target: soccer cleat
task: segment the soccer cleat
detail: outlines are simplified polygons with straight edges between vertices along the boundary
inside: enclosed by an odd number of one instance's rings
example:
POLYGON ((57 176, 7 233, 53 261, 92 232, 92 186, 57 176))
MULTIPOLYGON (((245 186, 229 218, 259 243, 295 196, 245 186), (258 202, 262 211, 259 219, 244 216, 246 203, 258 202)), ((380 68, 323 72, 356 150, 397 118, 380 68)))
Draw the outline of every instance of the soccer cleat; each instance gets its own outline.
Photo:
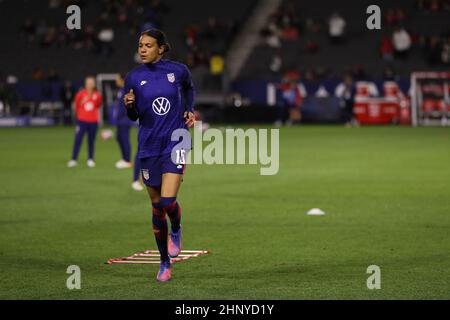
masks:
POLYGON ((75 160, 71 160, 67 163, 67 167, 70 168, 72 168, 77 166, 77 161, 75 160))
POLYGON ((87 166, 91 168, 95 167, 96 164, 95 163, 92 159, 88 159, 87 162, 87 166))
POLYGON ((181 250, 182 242, 182 237, 181 224, 180 227, 178 231, 174 233, 172 230, 170 233, 170 235, 168 243, 168 251, 169 257, 174 258, 178 256, 181 250))
POLYGON ((160 268, 160 269, 157 275, 157 281, 162 282, 170 281, 171 279, 171 266, 170 261, 161 261, 160 268))
POLYGON ((118 169, 132 168, 133 166, 131 162, 128 162, 121 159, 117 163, 116 161, 115 167, 118 169))
POLYGON ((133 190, 138 191, 143 191, 144 189, 144 188, 140 183, 139 181, 134 181, 131 186, 133 190))

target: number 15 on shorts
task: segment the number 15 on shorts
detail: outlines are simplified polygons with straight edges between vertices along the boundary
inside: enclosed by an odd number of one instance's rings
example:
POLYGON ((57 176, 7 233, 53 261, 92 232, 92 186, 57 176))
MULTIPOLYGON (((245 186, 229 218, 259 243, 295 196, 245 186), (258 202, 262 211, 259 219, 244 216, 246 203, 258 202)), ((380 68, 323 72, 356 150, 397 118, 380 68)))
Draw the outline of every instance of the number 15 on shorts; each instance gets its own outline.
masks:
POLYGON ((182 149, 178 149, 180 150, 176 150, 176 164, 186 164, 186 150, 182 149))

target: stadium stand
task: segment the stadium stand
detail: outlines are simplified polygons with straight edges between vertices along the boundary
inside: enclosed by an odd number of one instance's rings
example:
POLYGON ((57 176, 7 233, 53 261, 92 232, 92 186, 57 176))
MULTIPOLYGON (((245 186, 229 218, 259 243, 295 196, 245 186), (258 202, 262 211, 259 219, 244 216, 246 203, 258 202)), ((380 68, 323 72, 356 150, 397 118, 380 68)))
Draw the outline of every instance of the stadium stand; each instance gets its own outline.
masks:
POLYGON ((0 3, 0 10, 3 16, 9 18, 0 20, 1 39, 9 46, 2 46, 2 64, 0 70, 4 75, 13 75, 22 80, 49 78, 58 79, 81 80, 86 74, 93 73, 126 72, 136 65, 135 57, 138 35, 141 30, 152 27, 162 28, 167 34, 173 49, 169 57, 189 64, 193 70, 204 65, 209 69, 210 57, 224 54, 236 29, 249 12, 255 1, 246 1, 237 6, 231 6, 225 1, 219 1, 212 6, 205 0, 197 0, 195 6, 186 1, 167 0, 161 1, 157 0, 149 1, 138 0, 122 1, 109 0, 103 1, 76 1, 54 0, 47 1, 5 0, 0 3), (74 32, 66 29, 66 7, 71 4, 76 4, 81 7, 82 21, 82 30, 74 32))
POLYGON ((360 65, 369 76, 380 78, 385 67, 390 66, 401 76, 409 76, 410 72, 419 69, 437 70, 450 66, 448 56, 450 41, 450 1, 423 1, 397 0, 389 1, 388 10, 383 11, 382 30, 369 30, 366 26, 366 8, 373 2, 362 0, 341 1, 339 6, 332 5, 326 0, 316 0, 314 7, 305 2, 285 0, 268 21, 265 29, 261 31, 261 43, 255 48, 240 74, 239 79, 279 79, 283 71, 290 68, 299 69, 309 76, 328 77, 336 76, 350 70, 356 65, 360 65), (392 35, 397 27, 403 27, 409 35, 412 44, 407 56, 395 55, 392 35), (337 13, 345 20, 344 33, 340 43, 335 43, 330 39, 328 22, 331 16, 337 13), (274 64, 279 64, 278 69, 270 68, 274 64), (383 60, 382 43, 385 56, 383 60), (392 58, 387 57, 390 50, 392 58))
MULTIPOLYGON (((97 1, 75 0, 2 0, 0 4, 0 11, 5 18, 0 20, 0 32, 3 42, 9 44, 1 47, 0 78, 0 115, 46 115, 53 109, 70 108, 70 99, 86 74, 123 73, 137 65, 136 46, 139 31, 156 26, 166 32, 173 47, 168 57, 188 64, 198 92, 197 105, 222 105, 263 107, 279 105, 279 93, 276 89, 287 73, 295 73, 305 89, 303 104, 304 122, 340 122, 340 101, 335 96, 335 91, 345 75, 351 75, 358 88, 369 87, 378 93, 370 97, 358 96, 364 104, 357 107, 367 113, 371 112, 367 104, 387 105, 386 109, 392 110, 392 90, 398 92, 394 115, 386 117, 383 123, 399 123, 399 113, 409 113, 410 76, 417 71, 450 71, 450 0, 393 0, 382 3, 382 30, 369 30, 366 26, 366 8, 373 3, 368 0, 347 0, 339 3, 329 0, 316 0, 314 7, 302 1, 285 0, 279 1, 251 0, 232 5, 227 1, 217 1, 197 0, 193 6, 191 2, 172 0, 109 0, 97 1), (82 12, 82 31, 69 31, 66 27, 66 7, 71 4, 80 5, 82 12), (229 54, 244 44, 249 49, 243 57, 229 54), (248 39, 255 39, 249 32, 256 32, 258 41, 250 46, 248 39), (237 61, 231 78, 228 66, 237 61), (252 28, 251 22, 262 24, 261 30, 252 28), (261 13, 268 8, 264 17, 269 16, 265 25, 261 13)), ((254 120, 254 110, 241 108, 231 119, 254 120)), ((258 117, 267 121, 274 121, 274 110, 260 108, 258 117)), ((447 94, 437 102, 446 109, 447 94)), ((219 110, 214 110, 213 118, 222 120, 219 110)), ((447 80, 440 79, 444 87, 447 80)))

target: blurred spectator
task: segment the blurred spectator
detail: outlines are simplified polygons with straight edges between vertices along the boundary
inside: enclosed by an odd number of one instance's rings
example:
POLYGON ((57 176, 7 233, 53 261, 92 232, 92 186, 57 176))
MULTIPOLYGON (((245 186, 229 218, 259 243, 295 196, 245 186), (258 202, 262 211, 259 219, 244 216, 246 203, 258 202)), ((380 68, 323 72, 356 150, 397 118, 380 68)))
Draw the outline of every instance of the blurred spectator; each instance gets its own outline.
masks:
POLYGON ((390 66, 386 66, 383 71, 382 78, 384 81, 397 81, 398 76, 390 66))
POLYGON ((384 16, 385 23, 389 26, 393 26, 401 24, 405 22, 406 20, 406 15, 405 11, 401 8, 388 8, 384 16))
POLYGON ((329 97, 329 94, 327 90, 324 85, 320 85, 318 89, 317 90, 314 95, 318 98, 322 98, 329 97))
POLYGON ((319 45, 314 40, 310 39, 308 39, 306 43, 306 50, 308 53, 313 54, 317 53, 319 49, 319 45))
POLYGON ((114 30, 111 28, 102 28, 98 34, 98 38, 100 45, 100 51, 103 55, 108 56, 112 55, 113 50, 112 41, 113 43, 114 37, 114 30))
POLYGON ((211 84, 211 88, 216 90, 220 90, 222 87, 222 75, 224 71, 224 59, 222 55, 218 53, 213 53, 213 54, 210 59, 210 66, 211 84))
POLYGON ((332 14, 328 22, 328 26, 329 28, 328 30, 330 39, 333 44, 338 44, 342 42, 344 37, 346 25, 346 21, 345 20, 338 12, 332 14))
POLYGON ((398 24, 402 24, 406 21, 407 17, 405 12, 404 9, 401 8, 397 8, 396 11, 396 19, 398 24))
POLYGON ((281 43, 279 35, 278 36, 277 32, 272 32, 266 37, 266 41, 267 45, 273 48, 279 48, 281 47, 281 43))
POLYGON ((60 77, 56 70, 53 67, 49 72, 46 78, 48 81, 52 81, 51 82, 60 80, 60 77))
POLYGON ((27 18, 25 21, 24 25, 22 27, 22 32, 27 40, 27 41, 31 42, 34 41, 35 37, 36 30, 36 26, 34 22, 31 18, 27 18))
POLYGON ((430 11, 440 11, 441 9, 441 1, 437 0, 430 0, 430 2, 429 7, 430 11))
POLYGON ((341 102, 343 120, 347 127, 348 126, 356 125, 356 120, 354 116, 354 109, 353 111, 354 106, 356 91, 356 86, 350 74, 346 74, 342 82, 336 87, 335 92, 336 97, 340 98, 341 102))
POLYGON ((262 30, 261 34, 264 38, 266 43, 269 47, 276 48, 280 48, 281 46, 280 31, 276 23, 274 18, 271 18, 271 20, 267 26, 267 27, 262 30))
POLYGON ((42 80, 44 77, 44 73, 41 68, 37 67, 35 67, 31 75, 32 80, 42 80))
POLYGON ((276 73, 280 72, 281 69, 283 64, 282 58, 280 52, 278 51, 272 56, 271 61, 269 65, 269 69, 274 73, 276 73))
POLYGON ((197 44, 198 31, 198 27, 191 25, 185 29, 184 36, 185 34, 185 44, 190 48, 197 44))
POLYGON ((442 63, 446 65, 450 64, 450 37, 448 37, 448 40, 444 43, 442 47, 441 58, 442 63))
POLYGON ((395 12, 393 8, 388 8, 384 16, 385 23, 389 26, 394 26, 397 22, 396 16, 395 12))
POLYGON ((446 10, 446 11, 450 11, 450 2, 447 0, 417 0, 415 4, 416 9, 420 11, 426 12, 436 12, 446 10))
POLYGON ((440 36, 434 35, 428 40, 428 44, 426 47, 427 60, 430 65, 434 66, 440 64, 442 55, 442 50, 439 37, 440 36))
POLYGON ((393 60, 393 54, 394 50, 390 36, 384 35, 381 41, 380 50, 381 55, 383 60, 389 62, 393 60))
POLYGON ((292 26, 288 26, 290 27, 285 28, 282 32, 283 39, 291 41, 295 41, 298 40, 299 36, 299 33, 297 28, 292 26))
POLYGON ((8 76, 9 80, 5 81, 4 79, 0 79, 0 116, 8 116, 12 113, 16 112, 18 108, 19 98, 14 88, 15 83, 13 80, 14 77, 8 76))
POLYGON ((277 85, 277 89, 281 90, 281 100, 278 106, 279 107, 278 118, 274 125, 280 126, 284 123, 289 126, 295 123, 299 123, 301 120, 301 108, 304 98, 307 94, 304 85, 300 82, 300 74, 297 70, 293 69, 287 71, 284 76, 281 84, 277 85))
POLYGON ((68 80, 66 80, 61 88, 60 93, 60 98, 63 104, 63 124, 66 125, 71 125, 72 123, 72 102, 74 98, 74 91, 72 85, 72 83, 68 80))
POLYGON ((54 27, 52 26, 47 29, 40 43, 42 47, 49 47, 56 43, 57 37, 56 27, 54 27))
POLYGON ((218 53, 213 53, 210 60, 210 73, 213 75, 220 75, 223 73, 224 69, 224 59, 222 55, 218 53))
POLYGON ((215 40, 220 34, 221 30, 220 31, 221 27, 215 17, 209 17, 207 23, 207 25, 205 29, 202 34, 204 38, 211 40, 215 40))
POLYGON ((411 47, 411 38, 408 32, 402 27, 396 27, 392 35, 392 41, 395 52, 395 56, 402 59, 406 59, 408 55, 409 51, 411 47))
POLYGON ((365 71, 363 65, 359 64, 356 64, 352 66, 351 71, 352 76, 355 81, 361 81, 366 80, 367 76, 365 71))

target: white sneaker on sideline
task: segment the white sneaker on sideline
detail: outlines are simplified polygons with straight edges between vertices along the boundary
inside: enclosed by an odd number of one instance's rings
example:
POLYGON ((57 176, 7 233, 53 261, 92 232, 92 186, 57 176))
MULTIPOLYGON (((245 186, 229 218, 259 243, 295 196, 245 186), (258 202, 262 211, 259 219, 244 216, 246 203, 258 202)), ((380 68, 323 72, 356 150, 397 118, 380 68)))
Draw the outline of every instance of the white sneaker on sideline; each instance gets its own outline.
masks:
POLYGON ((76 160, 71 160, 67 163, 67 167, 70 168, 76 167, 78 165, 76 160))
POLYGON ((117 162, 116 161, 115 167, 118 169, 132 168, 133 166, 131 162, 124 161, 123 159, 122 159, 117 162))
POLYGON ((87 166, 91 168, 95 167, 96 166, 95 162, 91 159, 88 159, 87 162, 87 166))
POLYGON ((144 189, 144 188, 140 183, 139 181, 134 181, 131 186, 132 186, 132 189, 136 191, 143 191, 144 189))

